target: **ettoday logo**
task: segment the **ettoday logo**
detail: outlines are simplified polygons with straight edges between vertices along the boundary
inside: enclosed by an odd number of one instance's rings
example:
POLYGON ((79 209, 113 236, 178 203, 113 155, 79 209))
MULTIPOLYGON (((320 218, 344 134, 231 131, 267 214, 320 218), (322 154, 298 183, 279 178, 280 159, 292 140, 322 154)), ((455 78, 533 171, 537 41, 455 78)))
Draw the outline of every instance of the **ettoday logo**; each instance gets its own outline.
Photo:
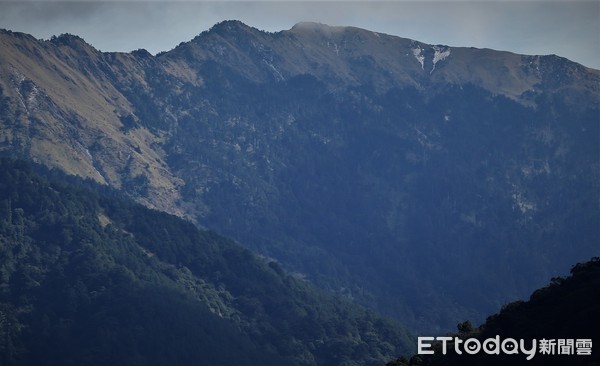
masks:
POLYGON ((421 355, 434 354, 433 345, 434 341, 440 342, 443 355, 447 354, 449 346, 453 348, 455 353, 459 355, 466 354, 474 355, 483 352, 490 355, 501 355, 522 354, 526 356, 526 360, 530 360, 535 357, 537 352, 547 355, 591 355, 592 343, 592 339, 546 339, 526 341, 522 339, 518 340, 511 338, 502 339, 498 336, 486 339, 483 342, 476 338, 469 338, 465 340, 458 337, 453 337, 445 336, 443 337, 418 337, 417 353, 421 355))
POLYGON ((503 340, 498 336, 484 340, 483 343, 477 338, 469 338, 465 340, 457 337, 452 337, 446 336, 444 337, 418 337, 418 354, 432 354, 435 352, 430 349, 433 341, 441 342, 442 348, 442 354, 447 355, 448 343, 452 343, 454 350, 458 355, 467 354, 476 354, 482 351, 490 355, 494 354, 499 355, 500 353, 507 354, 517 354, 521 353, 527 355, 526 359, 529 360, 535 356, 537 348, 537 343, 534 338, 528 346, 523 338, 518 341, 512 338, 507 338, 503 340))

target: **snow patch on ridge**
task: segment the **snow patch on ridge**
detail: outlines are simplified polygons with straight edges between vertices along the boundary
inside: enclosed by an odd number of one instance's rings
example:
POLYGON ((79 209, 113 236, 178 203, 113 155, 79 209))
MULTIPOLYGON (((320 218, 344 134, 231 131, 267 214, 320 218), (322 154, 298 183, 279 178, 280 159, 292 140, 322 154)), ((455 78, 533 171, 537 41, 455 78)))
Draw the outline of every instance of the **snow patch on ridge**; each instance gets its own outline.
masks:
POLYGON ((417 47, 412 49, 412 52, 414 56, 421 65, 421 66, 424 71, 424 63, 425 59, 424 55, 421 54, 423 50, 419 47, 417 47))
POLYGON ((431 69, 429 73, 432 74, 436 68, 436 64, 446 59, 451 53, 450 47, 437 45, 426 49, 415 43, 413 43, 413 47, 411 49, 413 55, 418 62, 421 66, 422 70, 425 70, 425 66, 426 62, 428 70, 431 64, 431 69), (432 60, 430 65, 429 60, 432 60))
POLYGON ((435 70, 435 67, 438 62, 441 61, 445 60, 450 54, 450 49, 449 47, 439 46, 433 46, 432 49, 434 50, 433 65, 430 74, 435 70))

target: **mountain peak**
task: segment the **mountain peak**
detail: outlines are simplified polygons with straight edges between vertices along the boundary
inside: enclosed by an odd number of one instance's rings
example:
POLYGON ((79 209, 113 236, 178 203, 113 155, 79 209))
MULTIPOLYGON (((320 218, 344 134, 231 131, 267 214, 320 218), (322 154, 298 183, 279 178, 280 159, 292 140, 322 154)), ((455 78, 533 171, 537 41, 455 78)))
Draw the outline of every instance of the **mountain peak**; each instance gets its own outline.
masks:
POLYGON ((219 34, 232 33, 254 31, 259 31, 258 29, 250 26, 238 20, 225 20, 217 23, 209 29, 208 33, 215 33, 219 34))
POLYGON ((345 28, 343 27, 334 27, 323 23, 317 22, 304 21, 302 22, 297 23, 290 29, 293 30, 320 30, 336 28, 345 28))
POLYGON ((338 34, 342 34, 349 31, 359 32, 363 32, 372 34, 373 32, 360 28, 349 26, 334 26, 322 23, 314 22, 299 22, 293 26, 290 30, 291 33, 300 34, 308 34, 312 33, 323 34, 327 36, 330 36, 338 34))
POLYGON ((96 51, 96 48, 87 42, 82 38, 76 35, 68 33, 64 33, 57 36, 52 36, 49 41, 51 43, 56 46, 67 46, 71 48, 80 50, 85 49, 92 49, 96 51))

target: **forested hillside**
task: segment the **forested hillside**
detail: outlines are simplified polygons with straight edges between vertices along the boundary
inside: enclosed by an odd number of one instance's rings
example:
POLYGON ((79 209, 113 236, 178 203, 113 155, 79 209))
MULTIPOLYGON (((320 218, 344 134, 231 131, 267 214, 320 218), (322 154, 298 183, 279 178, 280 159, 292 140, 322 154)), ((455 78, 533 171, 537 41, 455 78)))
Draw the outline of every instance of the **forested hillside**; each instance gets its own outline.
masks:
POLYGON ((447 345, 447 354, 443 356, 440 342, 434 346, 435 354, 431 356, 425 355, 416 355, 409 359, 405 357, 386 364, 390 366, 401 366, 405 365, 416 366, 488 365, 492 366, 515 365, 555 365, 590 366, 600 364, 600 353, 597 348, 600 341, 600 334, 596 325, 600 323, 598 307, 600 303, 600 258, 596 257, 587 262, 579 263, 572 267, 570 277, 554 277, 549 285, 535 291, 528 301, 517 301, 505 305, 500 312, 487 318, 486 322, 474 329, 469 321, 458 324, 460 333, 453 335, 465 340, 469 338, 477 338, 483 343, 486 339, 498 337, 502 340, 510 338, 525 342, 527 349, 531 348, 532 340, 536 340, 537 347, 534 355, 529 361, 523 353, 510 355, 504 354, 487 355, 483 351, 473 355, 465 354, 459 355, 454 352, 454 342, 447 345), (547 340, 546 353, 542 353, 540 343, 547 340), (589 340, 586 344, 578 344, 580 340, 589 340))
POLYGON ((40 169, 53 178, 45 178, 23 162, 1 159, 0 164, 0 365, 322 365, 379 365, 396 353, 407 354, 413 350, 413 340, 404 329, 396 324, 321 291, 283 271, 276 262, 259 258, 247 250, 211 232, 200 231, 191 223, 119 198, 119 194, 102 187, 103 193, 90 189, 96 185, 40 169))

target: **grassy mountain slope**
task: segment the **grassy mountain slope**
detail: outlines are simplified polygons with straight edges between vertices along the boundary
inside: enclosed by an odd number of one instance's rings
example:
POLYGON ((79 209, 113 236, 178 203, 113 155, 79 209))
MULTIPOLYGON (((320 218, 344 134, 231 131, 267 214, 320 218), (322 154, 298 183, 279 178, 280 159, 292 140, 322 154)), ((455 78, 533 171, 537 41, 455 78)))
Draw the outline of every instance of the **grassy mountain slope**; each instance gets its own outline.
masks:
POLYGON ((26 34, 0 31, 0 43, 3 49, 0 53, 0 90, 4 99, 0 116, 3 126, 0 142, 0 149, 13 152, 50 167, 57 167, 68 173, 87 178, 128 191, 147 206, 183 215, 176 207, 177 191, 182 182, 170 173, 164 162, 165 152, 159 148, 164 134, 151 132, 144 128, 132 128, 137 120, 132 103, 126 96, 129 87, 144 89, 147 68, 144 59, 133 54, 103 54, 76 36, 65 34, 43 43, 26 34))
POLYGON ((229 365, 233 364, 254 365, 378 365, 393 354, 409 352, 413 346, 407 332, 396 324, 318 290, 282 271, 277 263, 261 260, 248 251, 213 233, 200 231, 190 223, 175 217, 64 182, 48 181, 33 172, 23 163, 3 159, 0 163, 0 353, 3 365, 58 365, 73 364, 104 365, 108 363, 118 365, 229 365))

